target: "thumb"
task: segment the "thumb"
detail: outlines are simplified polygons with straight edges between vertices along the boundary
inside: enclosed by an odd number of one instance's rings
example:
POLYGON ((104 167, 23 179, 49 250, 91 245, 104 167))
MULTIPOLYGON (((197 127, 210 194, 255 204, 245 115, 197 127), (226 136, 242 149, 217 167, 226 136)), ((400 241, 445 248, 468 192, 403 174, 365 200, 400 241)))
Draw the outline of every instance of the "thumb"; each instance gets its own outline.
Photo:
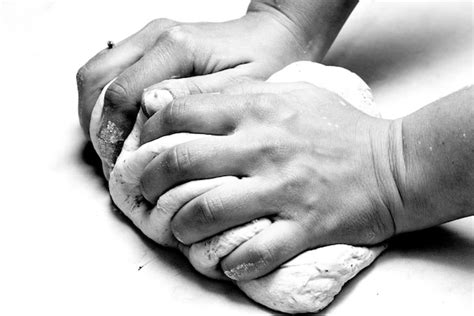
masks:
POLYGON ((235 67, 237 68, 228 69, 218 72, 206 75, 185 78, 165 80, 144 90, 142 95, 141 106, 143 111, 147 117, 151 117, 155 113, 160 110, 175 99, 181 97, 194 94, 219 92, 235 84, 239 83, 248 82, 252 79, 245 67, 235 67))

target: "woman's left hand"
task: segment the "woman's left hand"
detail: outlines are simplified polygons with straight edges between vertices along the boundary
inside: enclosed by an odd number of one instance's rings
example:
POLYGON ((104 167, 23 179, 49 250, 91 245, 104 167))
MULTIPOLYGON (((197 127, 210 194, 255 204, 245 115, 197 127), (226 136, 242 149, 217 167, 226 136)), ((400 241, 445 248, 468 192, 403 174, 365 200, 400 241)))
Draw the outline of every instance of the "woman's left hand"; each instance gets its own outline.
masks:
POLYGON ((361 244, 375 244, 392 236, 397 231, 393 212, 397 212, 401 202, 392 164, 400 155, 393 145, 392 121, 373 118, 359 111, 335 94, 306 83, 281 84, 271 83, 250 83, 229 89, 220 94, 194 95, 177 99, 147 120, 142 135, 142 143, 170 134, 183 132, 207 134, 211 136, 178 145, 156 157, 146 168, 141 180, 142 194, 153 204, 166 191, 184 182, 230 175, 237 176, 239 180, 215 188, 195 198, 181 208, 172 220, 171 227, 176 238, 186 244, 191 244, 231 228, 261 217, 269 218, 274 222, 269 227, 243 244, 222 260, 222 267, 227 275, 236 280, 248 280, 264 275, 303 251, 324 245, 338 243, 361 244))

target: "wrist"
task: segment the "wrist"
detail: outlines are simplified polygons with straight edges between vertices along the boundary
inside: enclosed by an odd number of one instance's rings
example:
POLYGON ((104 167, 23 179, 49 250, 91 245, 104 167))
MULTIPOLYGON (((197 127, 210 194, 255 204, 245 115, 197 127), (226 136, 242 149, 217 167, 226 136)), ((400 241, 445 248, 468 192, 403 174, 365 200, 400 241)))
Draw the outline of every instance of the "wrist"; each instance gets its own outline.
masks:
POLYGON ((401 233, 407 231, 410 224, 410 222, 406 213, 406 176, 405 153, 403 145, 403 123, 401 119, 398 119, 389 121, 389 124, 387 140, 387 152, 388 164, 390 171, 393 187, 390 194, 392 203, 391 213, 394 222, 395 234, 401 233))
POLYGON ((417 150, 418 145, 423 142, 419 137, 415 137, 405 122, 403 117, 392 122, 390 132, 390 148, 391 170, 400 200, 399 207, 392 212, 397 230, 396 233, 403 233, 422 229, 437 225, 446 221, 438 216, 441 212, 437 212, 435 203, 432 200, 432 196, 437 194, 431 187, 431 183, 433 182, 432 175, 439 172, 432 170, 431 167, 417 150), (414 146, 414 141, 418 144, 414 146))
POLYGON ((401 227, 403 232, 418 230, 434 226, 473 214, 474 199, 472 194, 474 186, 472 151, 474 150, 468 136, 472 133, 472 90, 465 89, 441 99, 399 120, 404 166, 398 169, 400 181, 399 189, 403 198, 403 213, 401 217, 401 227))
POLYGON ((371 118, 371 122, 367 123, 370 143, 371 157, 378 195, 377 211, 380 212, 388 231, 384 236, 388 238, 403 231, 404 220, 403 216, 404 212, 403 196, 401 195, 400 186, 403 185, 404 167, 401 126, 400 122, 396 120, 375 119, 371 118))
POLYGON ((304 59, 320 62, 321 61, 333 42, 342 27, 357 3, 357 1, 351 0, 335 0, 331 1, 311 0, 302 0, 298 1, 284 0, 277 2, 266 0, 252 0, 249 5, 247 14, 253 14, 258 13, 268 15, 281 24, 291 32, 300 46, 299 48, 304 59))

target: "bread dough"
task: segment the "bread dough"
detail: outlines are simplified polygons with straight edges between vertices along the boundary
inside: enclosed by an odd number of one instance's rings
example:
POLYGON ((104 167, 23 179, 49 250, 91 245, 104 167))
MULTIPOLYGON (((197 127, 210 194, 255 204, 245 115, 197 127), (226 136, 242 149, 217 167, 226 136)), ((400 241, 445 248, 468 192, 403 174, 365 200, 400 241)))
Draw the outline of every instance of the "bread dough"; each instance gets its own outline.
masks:
POLYGON ((314 312, 321 310, 329 304, 339 292, 344 284, 361 270, 369 265, 384 250, 384 246, 368 248, 339 244, 319 248, 305 252, 292 260, 284 264, 274 272, 255 280, 237 283, 239 287, 252 299, 270 308, 289 313, 314 312))
MULTIPOLYGON (((188 258, 195 269, 208 277, 219 279, 226 279, 219 266, 219 261, 241 244, 269 226, 272 222, 265 217, 232 229, 189 247, 178 242, 170 231, 170 222, 174 214, 187 202, 212 188, 237 179, 231 176, 189 182, 181 186, 179 195, 174 194, 173 189, 166 193, 158 200, 157 205, 150 205, 140 193, 139 182, 144 169, 151 160, 162 152, 178 144, 209 136, 201 134, 180 133, 169 135, 145 144, 139 147, 140 132, 146 119, 145 115, 140 111, 133 129, 127 138, 114 166, 113 159, 119 145, 116 141, 122 134, 110 121, 105 132, 100 135, 98 129, 106 86, 95 105, 91 120, 91 138, 95 148, 102 160, 106 178, 110 173, 109 188, 112 199, 121 211, 147 236, 159 244, 180 249, 188 258)), ((331 245, 302 253, 266 276, 250 281, 236 283, 239 288, 255 301, 272 309, 289 313, 316 312, 328 305, 346 282, 371 263, 385 249, 384 245, 369 247, 356 247, 348 245, 331 245)), ((275 82, 288 82, 305 81, 338 94, 349 103, 368 114, 379 117, 369 88, 358 76, 347 70, 337 67, 331 67, 309 62, 296 62, 272 76, 268 81, 275 82)))

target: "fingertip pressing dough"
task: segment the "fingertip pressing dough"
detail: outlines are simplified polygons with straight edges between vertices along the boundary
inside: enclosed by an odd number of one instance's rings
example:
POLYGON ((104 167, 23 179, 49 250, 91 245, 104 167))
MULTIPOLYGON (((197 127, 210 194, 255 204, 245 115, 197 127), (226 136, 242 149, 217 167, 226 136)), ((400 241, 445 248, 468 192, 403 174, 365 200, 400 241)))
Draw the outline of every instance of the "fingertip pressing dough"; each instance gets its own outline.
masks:
MULTIPOLYGON (((99 132, 104 96, 107 86, 100 95, 93 111, 90 127, 90 135, 95 148, 103 162, 104 173, 109 180, 109 188, 112 199, 121 211, 147 236, 159 244, 180 249, 188 258, 195 269, 206 276, 217 279, 227 279, 220 268, 219 261, 241 244, 250 239, 271 224, 270 219, 262 218, 232 229, 190 246, 183 245, 172 234, 170 224, 172 217, 184 204, 210 189, 228 182, 240 180, 230 176, 189 182, 171 190, 160 197, 156 205, 150 205, 141 194, 139 181, 146 165, 160 153, 178 144, 205 137, 209 135, 181 133, 169 135, 139 146, 140 135, 146 116, 140 111, 133 129, 125 141, 116 162, 114 156, 117 152, 117 139, 123 138, 122 131, 111 125, 99 132)), ((265 276, 251 281, 236 282, 237 286, 248 296, 255 301, 272 309, 289 313, 316 312, 327 306, 347 281, 373 262, 378 255, 384 250, 386 246, 362 247, 339 244, 327 246, 304 252, 265 276)), ((273 75, 268 81, 273 82, 290 82, 305 81, 322 88, 335 92, 351 105, 372 116, 379 116, 369 88, 356 74, 342 68, 326 66, 310 62, 296 62, 273 75)))

